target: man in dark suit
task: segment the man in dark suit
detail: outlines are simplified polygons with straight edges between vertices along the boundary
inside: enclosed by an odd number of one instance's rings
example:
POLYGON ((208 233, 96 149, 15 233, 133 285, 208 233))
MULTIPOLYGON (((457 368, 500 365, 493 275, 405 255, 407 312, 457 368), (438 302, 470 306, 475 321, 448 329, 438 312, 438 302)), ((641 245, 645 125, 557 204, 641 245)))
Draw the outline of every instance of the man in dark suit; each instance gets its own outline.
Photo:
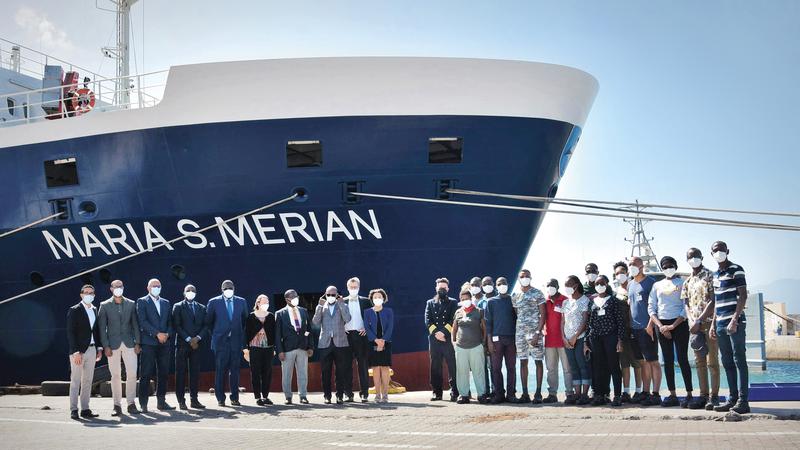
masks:
POLYGON ((166 403, 165 399, 171 354, 173 345, 172 339, 174 335, 170 302, 160 297, 161 285, 159 279, 151 279, 148 283, 148 294, 137 300, 137 315, 141 334, 142 346, 140 366, 139 397, 140 406, 143 412, 147 412, 147 405, 149 394, 150 379, 156 374, 156 383, 157 409, 162 410, 171 410, 175 408, 166 403))
POLYGON ((330 404, 332 395, 331 378, 334 364, 336 371, 336 404, 342 405, 348 371, 352 380, 352 357, 344 325, 351 320, 349 311, 335 286, 329 286, 326 290, 325 295, 319 299, 319 303, 312 318, 312 323, 320 327, 318 346, 320 357, 323 393, 326 404, 330 404))
POLYGON ((186 410, 185 393, 185 380, 188 361, 189 379, 189 388, 192 408, 202 409, 206 408, 198 400, 199 372, 199 354, 202 343, 208 339, 208 327, 205 322, 206 310, 205 306, 195 301, 196 293, 196 287, 190 284, 184 288, 184 300, 175 304, 173 308, 173 321, 177 336, 176 361, 175 365, 176 381, 176 396, 181 410, 186 410))
POLYGON ((295 290, 291 289, 285 292, 286 306, 276 313, 275 346, 282 368, 282 388, 286 399, 285 404, 292 404, 292 384, 293 370, 297 373, 299 395, 301 403, 308 404, 307 393, 308 371, 308 360, 313 354, 313 347, 307 310, 299 305, 299 296, 295 290))
POLYGON ((72 420, 79 420, 78 399, 80 395, 81 408, 80 417, 89 418, 99 417, 89 409, 95 363, 103 357, 96 311, 92 303, 94 299, 94 288, 90 285, 84 285, 81 289, 81 301, 69 309, 67 316, 67 336, 69 347, 71 375, 69 396, 71 416, 72 420))
POLYGON ((222 295, 216 297, 209 300, 206 312, 206 323, 211 333, 211 349, 214 353, 215 361, 215 393, 219 406, 225 406, 225 394, 224 390, 225 376, 229 377, 231 406, 240 406, 239 393, 240 364, 244 347, 244 326, 248 313, 244 299, 234 295, 234 285, 232 281, 226 280, 221 284, 222 295))
MULTIPOLYGON (((368 400, 369 378, 368 356, 370 343, 367 338, 364 323, 364 311, 373 307, 368 298, 359 295, 360 281, 356 276, 347 280, 348 295, 344 302, 350 311, 351 320, 345 324, 345 328, 352 355, 357 364, 361 402, 365 404, 368 400)), ((345 393, 347 397, 346 402, 354 402, 352 370, 346 380, 345 393)))
POLYGON ((456 369, 455 352, 451 340, 452 325, 454 321, 455 312, 458 308, 458 304, 455 299, 448 297, 449 281, 445 278, 438 278, 435 283, 437 295, 426 302, 425 323, 429 334, 430 371, 433 394, 431 401, 442 400, 443 391, 442 370, 443 359, 447 364, 449 379, 449 383, 451 388, 450 401, 455 402, 458 396, 458 390, 456 384, 456 369))

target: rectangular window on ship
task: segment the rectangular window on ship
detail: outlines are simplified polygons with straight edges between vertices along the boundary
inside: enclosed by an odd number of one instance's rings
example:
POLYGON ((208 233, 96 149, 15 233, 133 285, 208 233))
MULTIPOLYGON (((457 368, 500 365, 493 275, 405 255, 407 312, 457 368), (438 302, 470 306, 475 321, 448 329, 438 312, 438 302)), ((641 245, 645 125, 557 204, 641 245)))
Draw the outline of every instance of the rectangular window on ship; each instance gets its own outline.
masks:
POLYGON ((462 161, 463 138, 457 137, 435 137, 428 140, 428 156, 429 163, 461 163, 462 161))
POLYGON ((77 168, 77 162, 75 157, 65 158, 45 161, 44 165, 46 180, 47 188, 75 185, 79 184, 77 168))
POLYGON ((313 167, 320 167, 322 164, 322 143, 318 140, 306 140, 302 141, 288 141, 286 146, 287 168, 313 167))

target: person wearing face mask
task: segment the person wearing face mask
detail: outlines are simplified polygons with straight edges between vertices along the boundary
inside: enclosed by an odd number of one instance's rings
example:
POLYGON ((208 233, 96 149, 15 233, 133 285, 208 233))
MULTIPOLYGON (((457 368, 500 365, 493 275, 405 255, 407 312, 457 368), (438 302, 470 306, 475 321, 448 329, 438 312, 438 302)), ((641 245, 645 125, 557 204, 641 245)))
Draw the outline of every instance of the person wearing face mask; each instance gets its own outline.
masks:
POLYGON ((642 394, 639 401, 639 406, 646 407, 661 404, 661 398, 658 392, 661 384, 661 368, 659 360, 654 326, 648 311, 648 303, 651 290, 656 281, 653 277, 644 274, 643 263, 642 259, 638 257, 632 257, 629 267, 630 277, 627 288, 631 319, 631 330, 640 350, 643 359, 639 361, 641 367, 642 387, 642 394))
POLYGON ((599 274, 599 269, 596 263, 588 263, 585 267, 585 273, 587 281, 583 286, 584 287, 585 295, 590 296, 594 295, 598 292, 595 291, 595 282, 599 274))
POLYGON ((272 405, 274 403, 268 398, 272 377, 272 361, 274 354, 275 330, 275 317, 269 310, 269 299, 265 294, 261 294, 256 299, 253 310, 248 316, 245 323, 245 340, 248 344, 248 348, 243 349, 244 358, 250 365, 252 387, 256 402, 260 406, 272 405))
POLYGON ((285 396, 285 404, 292 404, 292 382, 293 372, 297 373, 298 387, 301 403, 307 404, 308 359, 313 355, 313 348, 307 309, 299 305, 300 299, 295 290, 289 289, 285 293, 286 306, 276 313, 275 340, 275 349, 282 366, 282 389, 285 396))
POLYGON ((210 328, 211 338, 211 349, 214 354, 215 366, 215 395, 219 406, 226 407, 225 382, 227 377, 230 390, 230 400, 232 406, 241 406, 239 399, 239 383, 242 351, 245 347, 244 328, 248 313, 244 298, 234 295, 234 283, 230 280, 224 280, 221 285, 222 294, 209 300, 207 304, 206 315, 206 324, 210 328))
POLYGON ((482 404, 488 401, 487 391, 484 377, 485 355, 484 344, 486 340, 486 329, 482 311, 472 303, 471 291, 467 288, 459 293, 460 303, 460 308, 456 311, 453 324, 452 342, 455 347, 458 389, 461 394, 456 403, 465 404, 470 402, 469 392, 470 388, 470 373, 475 384, 477 399, 482 404))
POLYGON ((147 283, 148 294, 138 299, 136 303, 137 309, 137 315, 142 341, 142 346, 140 366, 140 376, 138 394, 141 411, 147 413, 147 408, 151 378, 155 375, 156 379, 156 387, 157 409, 162 410, 174 410, 172 406, 168 405, 165 400, 170 363, 172 357, 174 332, 170 302, 160 296, 161 284, 159 280, 154 278, 147 283))
POLYGON ((725 242, 717 241, 711 246, 712 255, 718 264, 718 270, 713 273, 713 281, 715 305, 714 310, 714 321, 710 328, 710 339, 718 339, 718 345, 730 392, 730 396, 725 404, 714 407, 714 411, 721 412, 733 411, 740 414, 749 413, 750 409, 748 401, 749 393, 749 375, 746 357, 746 340, 745 336, 746 322, 744 311, 747 298, 747 286, 743 267, 728 260, 730 250, 725 242))
POLYGON ((480 303, 485 300, 484 294, 482 288, 481 278, 476 276, 472 278, 469 282, 468 290, 471 295, 471 299, 474 305, 481 309, 480 303))
POLYGON ((320 327, 320 332, 318 344, 320 359, 323 393, 326 404, 331 404, 332 391, 331 380, 335 363, 336 391, 336 402, 339 406, 344 403, 343 398, 347 384, 347 378, 352 376, 352 357, 344 325, 351 320, 349 308, 344 304, 344 300, 335 286, 330 286, 325 290, 325 295, 320 298, 312 320, 313 324, 320 327))
POLYGON ((558 368, 560 362, 563 373, 566 399, 564 404, 575 404, 576 400, 573 394, 573 385, 570 367, 564 346, 564 341, 562 333, 563 303, 567 298, 558 292, 559 285, 557 280, 552 279, 547 283, 546 312, 545 327, 546 331, 545 342, 545 360, 547 368, 548 397, 543 400, 544 403, 556 403, 559 379, 558 368))
POLYGON ((622 310, 625 327, 625 337, 622 342, 622 351, 619 356, 621 369, 623 390, 621 398, 622 403, 640 403, 642 392, 641 366, 640 361, 643 359, 637 342, 633 336, 631 325, 631 314, 628 290, 628 266, 624 261, 619 261, 613 265, 616 288, 614 292, 615 297, 626 306, 622 310), (635 392, 632 398, 629 392, 630 386, 630 382, 631 368, 633 368, 635 384, 635 392))
POLYGON ((662 401, 661 406, 665 407, 676 406, 687 407, 692 401, 692 384, 691 367, 688 360, 689 328, 686 319, 686 312, 681 295, 684 280, 677 275, 677 261, 669 256, 664 256, 660 262, 665 278, 655 283, 651 291, 648 304, 648 311, 658 331, 658 339, 663 356, 665 374, 670 395, 662 401), (679 401, 676 394, 674 364, 676 352, 687 394, 683 402, 679 401))
POLYGON ((456 369, 455 352, 451 341, 452 325, 458 305, 455 299, 448 297, 449 285, 448 279, 442 277, 435 281, 436 296, 426 301, 425 316, 425 325, 429 334, 430 376, 430 382, 433 393, 430 401, 437 401, 442 400, 443 392, 443 381, 442 366, 443 362, 447 364, 448 376, 451 391, 450 396, 450 401, 455 402, 458 396, 458 389, 456 383, 456 369))
POLYGON ((605 275, 599 275, 595 281, 595 289, 597 293, 592 298, 589 317, 589 344, 584 343, 584 352, 592 354, 592 375, 595 395, 593 405, 598 407, 608 403, 609 389, 609 382, 613 380, 614 395, 611 406, 621 406, 621 373, 618 354, 622 351, 622 341, 625 336, 625 330, 622 310, 627 306, 614 297, 605 275))
POLYGON ((576 396, 574 404, 585 405, 591 402, 588 396, 591 381, 591 372, 587 359, 583 353, 584 345, 588 323, 590 301, 584 294, 583 286, 577 276, 572 275, 567 278, 564 289, 565 299, 562 304, 562 332, 564 346, 571 372, 571 377, 576 396))
POLYGON ((705 409, 710 410, 719 405, 719 391, 720 377, 718 340, 709 338, 710 327, 713 320, 714 303, 713 273, 702 264, 703 257, 701 251, 696 248, 690 248, 686 254, 687 262, 692 268, 692 273, 684 283, 681 292, 681 298, 685 303, 686 315, 690 330, 690 345, 694 350, 696 371, 700 386, 700 395, 688 405, 689 409, 705 409), (709 374, 711 381, 709 385, 709 374))
MULTIPOLYGON (((493 278, 489 276, 481 278, 476 277, 471 280, 471 285, 470 292, 476 300, 475 303, 485 317, 488 299, 496 295, 494 288, 494 282, 493 278), (479 292, 475 290, 477 286, 479 292)), ((485 383, 488 395, 493 398, 494 392, 494 388, 491 377, 491 351, 493 346, 488 341, 488 336, 485 346, 485 351, 486 355, 485 359, 484 372, 485 383)))
POLYGON ((391 354, 391 345, 394 322, 394 317, 392 309, 387 307, 388 297, 384 289, 374 289, 369 292, 369 301, 375 306, 366 310, 364 316, 367 338, 370 344, 369 364, 373 371, 373 376, 376 395, 375 403, 387 403, 390 380, 391 354))
POLYGON ((200 345, 208 340, 208 328, 205 322, 206 307, 195 300, 197 292, 195 286, 188 284, 184 289, 183 300, 174 305, 172 315, 177 337, 177 343, 175 363, 175 386, 178 403, 181 410, 186 410, 185 392, 187 365, 189 374, 189 380, 190 404, 192 408, 201 409, 206 408, 198 401, 199 383, 199 366, 201 354, 200 345))
MULTIPOLYGON (((361 402, 365 404, 368 400, 369 380, 369 373, 368 360, 370 345, 368 340, 363 318, 365 311, 372 307, 368 298, 359 295, 360 281, 356 276, 347 280, 348 295, 345 299, 345 304, 350 311, 351 319, 345 326, 349 345, 352 352, 353 358, 357 365, 357 371, 359 379, 359 391, 361 402)), ((348 375, 349 384, 345 388, 346 402, 354 402, 352 371, 348 375)))
POLYGON ((95 291, 93 285, 83 285, 80 291, 81 301, 70 308, 67 317, 67 334, 69 349, 69 358, 71 375, 70 382, 69 396, 71 419, 79 421, 78 402, 80 396, 80 417, 89 419, 99 417, 89 407, 95 365, 103 356, 96 308, 92 305, 95 291))
MULTIPOLYGON (((492 380, 495 388, 491 402, 497 404, 504 402, 516 403, 520 402, 516 397, 516 359, 517 351, 515 343, 517 323, 517 315, 512 298, 508 293, 508 283, 506 277, 499 277, 496 282, 498 295, 489 299, 485 315, 486 327, 486 332, 490 339, 492 363, 492 380), (506 367, 506 381, 504 390, 502 367, 504 362, 506 367)), ((520 305, 525 300, 536 301, 529 298, 520 301, 520 305)))
POLYGON ((136 310, 136 303, 132 300, 123 297, 124 287, 122 280, 113 280, 110 285, 111 297, 100 304, 98 315, 100 337, 108 363, 111 380, 110 380, 114 409, 112 416, 117 417, 122 415, 122 379, 121 374, 123 361, 126 372, 126 379, 125 390, 128 415, 140 413, 135 404, 137 371, 138 363, 137 356, 141 351, 141 337, 136 310))
MULTIPOLYGON (((504 315, 500 317, 502 327, 509 323, 513 324, 514 345, 516 349, 516 355, 520 360, 520 375, 523 392, 518 402, 525 403, 542 403, 541 387, 543 378, 544 344, 543 332, 546 316, 545 296, 540 290, 531 286, 531 274, 529 270, 523 268, 517 276, 522 289, 511 296, 511 303, 513 316, 504 315), (532 400, 528 393, 528 365, 529 357, 535 361, 536 371, 536 391, 532 400)), ((501 284, 498 278, 497 288, 500 293, 497 298, 503 298, 508 288, 507 284, 501 284)), ((495 371, 499 372, 501 368, 500 363, 503 353, 498 353, 493 359, 493 370, 498 363, 495 371)), ((493 340, 497 335, 502 336, 493 323, 488 328, 488 332, 493 340)), ((506 360, 507 372, 510 370, 506 360)), ((509 401, 515 401, 511 395, 509 401)), ((498 350, 497 344, 493 350, 498 350)), ((502 337, 498 343, 502 344, 502 337)), ((500 310, 505 312, 505 307, 500 310)), ((501 390, 502 386, 496 388, 501 390)))

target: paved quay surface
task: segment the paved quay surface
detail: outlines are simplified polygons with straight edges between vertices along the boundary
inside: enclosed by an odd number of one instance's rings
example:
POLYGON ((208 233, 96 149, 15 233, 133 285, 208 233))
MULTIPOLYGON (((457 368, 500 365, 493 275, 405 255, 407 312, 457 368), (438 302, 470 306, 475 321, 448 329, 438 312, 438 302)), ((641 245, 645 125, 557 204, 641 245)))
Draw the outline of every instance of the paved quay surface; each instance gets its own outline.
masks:
MULTIPOLYGON (((429 402, 429 392, 411 392, 392 396, 388 405, 352 403, 343 406, 325 405, 320 394, 309 395, 310 405, 283 405, 281 393, 273 393, 270 398, 278 404, 267 407, 258 407, 250 394, 241 394, 242 406, 221 408, 210 394, 202 393, 200 399, 208 408, 203 411, 196 410, 163 412, 155 410, 155 397, 150 402, 151 412, 137 416, 111 417, 112 403, 111 398, 92 398, 91 407, 100 417, 90 420, 70 421, 67 397, 44 397, 40 395, 0 395, 0 448, 10 449, 25 448, 174 448, 313 448, 529 448, 542 447, 595 449, 690 448, 800 448, 800 402, 768 402, 752 404, 753 413, 745 416, 671 408, 627 406, 620 408, 553 405, 460 405, 448 402, 429 402)), ((177 406, 174 396, 168 394, 167 403, 177 406)))

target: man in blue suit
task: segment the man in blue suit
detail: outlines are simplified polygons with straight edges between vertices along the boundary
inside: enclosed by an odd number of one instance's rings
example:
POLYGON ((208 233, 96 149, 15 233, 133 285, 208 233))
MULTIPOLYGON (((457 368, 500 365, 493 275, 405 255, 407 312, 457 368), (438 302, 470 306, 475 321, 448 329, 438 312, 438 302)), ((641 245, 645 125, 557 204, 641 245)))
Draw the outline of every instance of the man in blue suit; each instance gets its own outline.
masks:
POLYGON ((156 374, 156 383, 157 409, 162 410, 173 410, 174 408, 167 404, 165 399, 174 333, 172 322, 172 312, 169 301, 160 297, 161 285, 159 279, 152 279, 147 283, 148 294, 137 300, 136 305, 138 321, 141 333, 141 348, 140 375, 138 396, 142 412, 147 412, 147 406, 149 394, 150 379, 156 374))
POLYGON ((239 397, 239 387, 240 363, 244 346, 244 324, 248 314, 245 299, 234 295, 234 285, 232 281, 226 280, 221 285, 222 295, 210 299, 207 305, 206 322, 211 331, 211 347, 215 357, 215 393, 219 406, 225 406, 225 394, 224 389, 225 377, 229 376, 231 406, 240 406, 239 397))

